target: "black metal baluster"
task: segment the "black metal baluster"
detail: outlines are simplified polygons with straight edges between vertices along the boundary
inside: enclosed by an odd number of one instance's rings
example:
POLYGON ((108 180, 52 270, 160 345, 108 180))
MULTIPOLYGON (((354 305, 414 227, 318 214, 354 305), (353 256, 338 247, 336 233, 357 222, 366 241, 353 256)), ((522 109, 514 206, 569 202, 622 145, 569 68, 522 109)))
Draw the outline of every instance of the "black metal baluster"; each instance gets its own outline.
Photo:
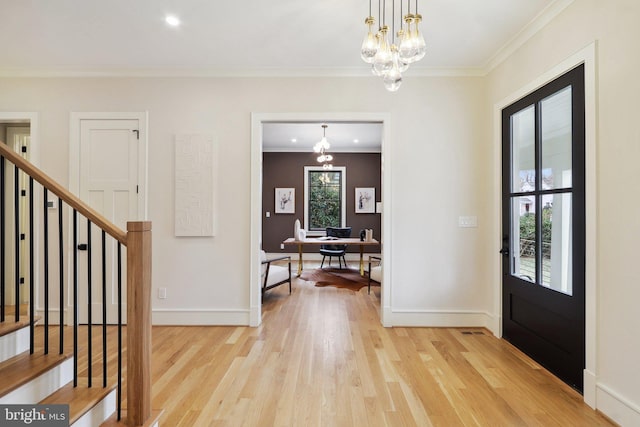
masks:
POLYGON ((30 354, 34 354, 35 344, 35 303, 34 268, 34 195, 33 197, 34 189, 34 181, 33 177, 29 177, 29 255, 29 310, 30 332, 30 354))
POLYGON ((44 265, 44 354, 48 354, 49 350, 49 239, 48 200, 48 192, 47 188, 43 188, 43 229, 44 237, 43 241, 44 247, 43 259, 44 265))
POLYGON ((73 208, 73 313, 73 320, 74 318, 73 329, 74 377, 74 387, 76 387, 78 382, 78 237, 77 214, 77 210, 73 208))
POLYGON ((92 258, 91 225, 91 221, 87 219, 87 282, 88 286, 87 291, 88 316, 87 325, 88 347, 88 387, 92 387, 92 310, 92 258))
POLYGON ((60 197, 58 200, 58 235, 59 243, 58 241, 59 249, 59 329, 60 327, 59 336, 59 354, 63 354, 64 338, 64 241, 63 218, 63 202, 60 197))
POLYGON ((20 251, 19 251, 21 239, 19 224, 20 226, 19 215, 20 211, 19 206, 20 195, 19 186, 19 170, 17 166, 14 166, 14 229, 15 237, 14 248, 15 252, 14 257, 14 264, 15 272, 14 270, 15 290, 15 321, 18 322, 20 315, 20 251))
POLYGON ((6 161, 4 156, 0 156, 0 256, 0 322, 5 322, 5 306, 6 302, 5 287, 5 271, 6 267, 5 263, 6 251, 6 237, 5 228, 6 224, 5 215, 6 210, 5 189, 6 182, 5 181, 5 167, 6 161))
POLYGON ((118 316, 118 376, 117 393, 118 397, 117 406, 117 420, 121 421, 122 384, 122 308, 122 253, 121 255, 122 244, 118 241, 117 252, 117 272, 118 276, 117 280, 118 316))
POLYGON ((102 326, 103 348, 103 387, 107 387, 107 325, 106 282, 106 232, 102 229, 102 298, 102 326))

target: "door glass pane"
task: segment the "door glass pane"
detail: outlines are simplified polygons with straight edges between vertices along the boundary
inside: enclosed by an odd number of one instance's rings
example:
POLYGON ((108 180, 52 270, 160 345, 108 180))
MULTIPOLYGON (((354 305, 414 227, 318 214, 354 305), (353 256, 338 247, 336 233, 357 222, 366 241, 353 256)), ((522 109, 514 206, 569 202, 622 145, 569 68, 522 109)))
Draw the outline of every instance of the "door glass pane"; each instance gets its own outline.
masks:
POLYGON ((535 190, 535 109, 533 105, 511 115, 512 161, 512 192, 527 192, 535 190))
POLYGON ((511 259, 511 274, 519 278, 535 283, 536 279, 536 248, 535 241, 536 217, 535 198, 523 196, 521 197, 512 197, 512 228, 511 233, 512 239, 510 247, 512 248, 511 259))
POLYGON ((570 188, 572 184, 572 119, 571 86, 570 86, 542 100, 540 104, 541 120, 542 189, 570 188))
POLYGON ((542 252, 543 286, 550 288, 572 296, 572 198, 571 192, 551 195, 542 196, 542 252))

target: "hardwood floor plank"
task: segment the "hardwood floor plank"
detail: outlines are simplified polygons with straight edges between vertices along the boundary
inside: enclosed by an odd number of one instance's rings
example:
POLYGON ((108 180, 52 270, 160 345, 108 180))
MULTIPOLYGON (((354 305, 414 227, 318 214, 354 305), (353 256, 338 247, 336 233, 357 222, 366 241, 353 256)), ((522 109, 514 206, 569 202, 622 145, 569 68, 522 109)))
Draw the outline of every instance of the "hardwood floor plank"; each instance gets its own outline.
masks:
MULTIPOLYGON (((613 426, 608 420, 584 404, 580 395, 505 341, 480 328, 382 328, 379 318, 380 289, 375 287, 369 296, 365 287, 358 292, 328 287, 317 288, 312 284, 295 278, 291 296, 285 286, 266 292, 263 304, 263 323, 260 327, 158 326, 152 329, 152 408, 165 408, 159 424, 170 426, 381 426, 492 426, 613 426)), ((117 331, 108 327, 108 348, 115 348, 117 331)), ((102 360, 94 354, 91 358, 94 375, 101 370, 102 360)), ((96 329, 93 335, 94 351, 101 347, 102 334, 96 329)), ((79 370, 85 372, 89 357, 81 353, 79 370)), ((111 355, 108 361, 110 376, 115 372, 116 358, 111 355)), ((81 336, 86 338, 86 327, 81 327, 81 336)), ((80 351, 86 352, 86 343, 82 343, 80 351)), ((53 330, 50 342, 57 342, 53 330)), ((70 337, 65 342, 67 347, 72 344, 70 337)))

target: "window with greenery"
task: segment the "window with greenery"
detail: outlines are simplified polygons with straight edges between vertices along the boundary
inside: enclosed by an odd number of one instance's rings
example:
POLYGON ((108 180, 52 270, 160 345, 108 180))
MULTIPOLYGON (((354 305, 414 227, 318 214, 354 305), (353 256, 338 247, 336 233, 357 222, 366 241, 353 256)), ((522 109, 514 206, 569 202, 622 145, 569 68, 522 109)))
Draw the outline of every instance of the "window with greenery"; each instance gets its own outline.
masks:
POLYGON ((316 167, 305 167, 305 229, 313 234, 320 234, 325 231, 325 227, 342 227, 345 223, 345 191, 346 173, 345 168, 335 168, 331 170, 326 170, 316 167))

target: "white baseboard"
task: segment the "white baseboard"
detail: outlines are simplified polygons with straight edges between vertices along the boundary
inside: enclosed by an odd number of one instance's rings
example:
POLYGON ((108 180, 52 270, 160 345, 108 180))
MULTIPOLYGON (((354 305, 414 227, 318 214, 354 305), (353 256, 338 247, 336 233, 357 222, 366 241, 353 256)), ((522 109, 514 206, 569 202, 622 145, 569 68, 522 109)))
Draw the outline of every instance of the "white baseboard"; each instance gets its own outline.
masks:
POLYGON ((486 312, 477 311, 439 310, 411 311, 413 310, 392 310, 390 314, 391 320, 391 324, 396 327, 400 327, 404 326, 409 327, 484 327, 491 330, 493 325, 493 316, 486 312))
POLYGON ((250 325, 250 310, 226 310, 204 309, 152 309, 152 325, 171 325, 210 326, 227 326, 250 325))
POLYGON ((597 405, 597 409, 620 426, 640 426, 640 406, 631 402, 621 395, 603 384, 598 384, 596 393, 597 405))

